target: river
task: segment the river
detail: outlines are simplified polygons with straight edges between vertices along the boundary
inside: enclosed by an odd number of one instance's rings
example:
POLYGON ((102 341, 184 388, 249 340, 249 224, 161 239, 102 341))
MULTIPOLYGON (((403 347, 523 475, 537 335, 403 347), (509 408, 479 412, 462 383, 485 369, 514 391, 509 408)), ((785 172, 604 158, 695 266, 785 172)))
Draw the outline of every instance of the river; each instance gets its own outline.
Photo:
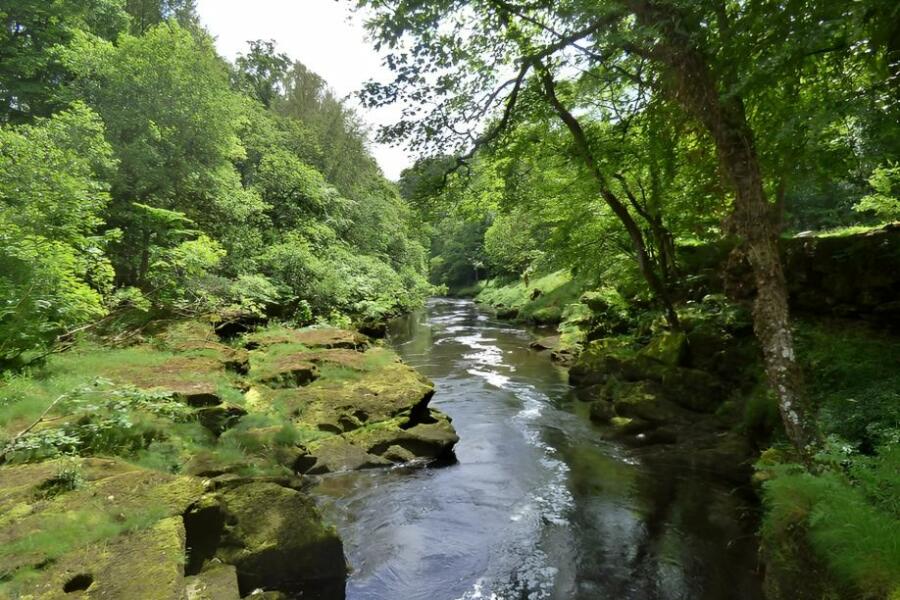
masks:
POLYGON ((339 528, 352 569, 345 592, 348 600, 658 600, 755 600, 762 597, 758 572, 755 508, 740 489, 660 462, 647 464, 632 450, 604 439, 586 417, 586 406, 573 398, 564 371, 527 347, 532 335, 526 329, 495 320, 470 301, 433 298, 423 310, 395 322, 387 340, 403 359, 433 380, 437 391, 431 404, 451 416, 460 437, 456 464, 438 468, 400 468, 323 476, 315 492, 326 515, 339 528))

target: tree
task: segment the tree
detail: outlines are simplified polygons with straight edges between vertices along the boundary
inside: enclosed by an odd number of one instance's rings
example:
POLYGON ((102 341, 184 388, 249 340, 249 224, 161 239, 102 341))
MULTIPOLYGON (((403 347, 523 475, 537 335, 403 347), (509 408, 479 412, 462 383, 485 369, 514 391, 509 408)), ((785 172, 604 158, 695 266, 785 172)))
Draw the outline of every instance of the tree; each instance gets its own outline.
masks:
POLYGON ((275 100, 281 95, 286 75, 291 63, 287 55, 275 52, 275 43, 271 41, 257 40, 249 42, 250 48, 248 53, 239 55, 235 64, 236 69, 234 78, 236 87, 260 101, 265 108, 271 108, 275 100))
POLYGON ((50 119, 39 119, 32 125, 0 128, 0 368, 16 363, 26 352, 45 350, 60 333, 104 315, 103 295, 111 290, 112 270, 103 253, 109 238, 102 233, 102 215, 109 199, 106 185, 100 180, 115 167, 110 146, 104 141, 101 120, 83 105, 76 105, 50 119))
POLYGON ((113 179, 109 222, 123 231, 123 238, 112 248, 119 284, 145 285, 153 232, 143 226, 142 216, 134 211, 134 201, 153 207, 181 212, 215 237, 226 234, 232 220, 247 220, 264 209, 259 199, 243 190, 232 162, 244 156, 238 135, 241 101, 230 89, 226 65, 217 57, 210 38, 196 35, 174 23, 165 23, 149 29, 142 37, 122 36, 117 47, 91 48, 79 57, 78 72, 82 74, 70 90, 85 97, 106 122, 108 138, 121 164, 113 179))
POLYGON ((72 77, 70 70, 59 60, 58 52, 76 39, 79 32, 111 40, 127 27, 127 17, 118 0, 0 0, 0 115, 0 122, 25 122, 37 116, 48 116, 64 105, 55 92, 61 84, 72 77))
POLYGON ((170 19, 177 21, 183 27, 192 28, 198 26, 198 18, 196 14, 196 0, 125 0, 125 9, 131 17, 131 32, 136 35, 141 35, 155 25, 162 23, 170 19))

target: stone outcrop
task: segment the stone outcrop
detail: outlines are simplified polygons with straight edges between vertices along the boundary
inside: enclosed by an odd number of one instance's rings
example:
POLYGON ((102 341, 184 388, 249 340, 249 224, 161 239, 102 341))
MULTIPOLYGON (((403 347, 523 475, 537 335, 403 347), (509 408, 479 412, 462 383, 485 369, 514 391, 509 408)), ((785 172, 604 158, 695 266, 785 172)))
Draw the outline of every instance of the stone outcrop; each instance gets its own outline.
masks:
MULTIPOLYGON (((830 236, 807 236, 782 239, 780 243, 792 308, 796 311, 819 315, 859 318, 888 324, 893 327, 900 326, 900 223, 862 233, 830 236)), ((727 290, 734 296, 749 298, 753 295, 752 279, 746 264, 730 264, 728 258, 735 243, 727 242, 679 248, 679 258, 686 270, 694 275, 685 292, 696 297, 727 290)))
POLYGON ((302 476, 365 468, 454 461, 452 449, 458 439, 448 417, 428 406, 434 391, 432 384, 392 353, 359 333, 332 328, 272 328, 249 334, 232 346, 220 342, 207 323, 175 323, 144 343, 122 351, 90 348, 91 376, 101 378, 81 390, 78 402, 62 403, 3 457, 9 464, 0 467, 0 595, 44 600, 66 597, 192 600, 252 598, 341 598, 348 567, 335 529, 325 523, 306 492, 302 476), (70 439, 83 458, 46 460, 44 444, 70 439), (120 459, 91 457, 103 451, 156 467, 142 468, 120 459))

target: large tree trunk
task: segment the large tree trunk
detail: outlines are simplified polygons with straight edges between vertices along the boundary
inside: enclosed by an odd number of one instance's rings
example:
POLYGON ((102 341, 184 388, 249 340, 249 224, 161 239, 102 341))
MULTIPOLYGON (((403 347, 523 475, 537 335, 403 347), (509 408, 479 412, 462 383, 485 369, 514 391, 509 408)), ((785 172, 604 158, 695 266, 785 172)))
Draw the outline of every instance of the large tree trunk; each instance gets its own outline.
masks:
POLYGON ((649 55, 663 67, 676 98, 682 106, 702 123, 713 139, 721 166, 735 193, 732 218, 733 231, 740 237, 753 272, 757 293, 753 310, 754 331, 762 347, 769 384, 779 400, 779 408, 787 435, 805 457, 817 443, 818 437, 811 409, 805 394, 801 370, 796 358, 789 318, 787 286, 780 258, 777 232, 772 220, 772 210, 765 195, 757 152, 742 100, 733 93, 723 99, 705 56, 694 45, 674 9, 643 0, 632 0, 631 5, 640 22, 663 34, 649 55))
POLYGON ((637 258, 639 269, 655 297, 662 305, 669 325, 674 329, 680 329, 680 324, 667 287, 656 271, 642 232, 625 205, 611 190, 593 155, 586 134, 577 119, 562 103, 557 96, 554 79, 544 64, 538 64, 538 73, 543 84, 545 94, 557 114, 569 130, 574 140, 579 154, 598 184, 601 197, 625 227, 630 239, 637 258))

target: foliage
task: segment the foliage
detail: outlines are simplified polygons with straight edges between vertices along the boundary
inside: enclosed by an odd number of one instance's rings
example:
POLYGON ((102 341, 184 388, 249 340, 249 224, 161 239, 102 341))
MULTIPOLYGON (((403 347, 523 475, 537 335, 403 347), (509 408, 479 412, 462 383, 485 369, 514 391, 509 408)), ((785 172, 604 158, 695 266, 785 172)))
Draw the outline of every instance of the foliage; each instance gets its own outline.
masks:
POLYGON ((103 139, 103 126, 95 114, 82 105, 76 105, 71 109, 31 125, 0 129, 0 292, 0 366, 17 360, 24 352, 43 350, 60 333, 103 315, 102 293, 108 291, 112 283, 112 270, 103 253, 111 236, 98 235, 103 213, 109 199, 105 186, 99 179, 114 167, 110 148, 103 139))
POLYGON ((874 170, 868 182, 876 192, 862 197, 857 204, 853 207, 855 211, 864 212, 873 212, 881 222, 900 220, 900 200, 898 196, 900 192, 900 165, 894 164, 887 167, 879 167, 874 170))

